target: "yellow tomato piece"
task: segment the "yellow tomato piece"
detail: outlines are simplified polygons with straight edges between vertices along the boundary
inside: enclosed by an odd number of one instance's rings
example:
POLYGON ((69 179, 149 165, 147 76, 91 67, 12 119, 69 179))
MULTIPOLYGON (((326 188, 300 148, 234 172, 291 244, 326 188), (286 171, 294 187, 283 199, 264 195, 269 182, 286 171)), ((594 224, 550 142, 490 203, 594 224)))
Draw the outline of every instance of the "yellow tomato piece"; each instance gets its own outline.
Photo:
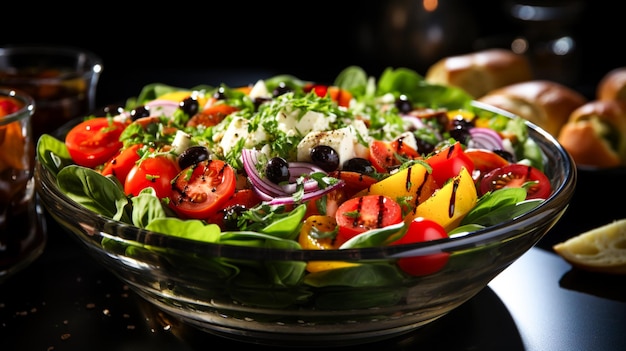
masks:
POLYGON ((180 102, 190 96, 194 95, 199 104, 200 108, 204 107, 209 99, 203 94, 196 92, 185 90, 177 91, 166 93, 158 97, 159 100, 167 100, 171 101, 180 102))
POLYGON ((407 203, 404 201, 398 201, 410 198, 409 202, 411 205, 411 212, 420 203, 431 197, 437 187, 433 177, 429 174, 428 170, 424 164, 417 163, 373 184, 356 195, 354 197, 372 194, 377 195, 385 195, 401 203, 407 203))
POLYGON ((405 217, 405 221, 408 223, 417 217, 423 217, 433 220, 441 225, 448 231, 457 227, 465 216, 476 204, 478 197, 475 185, 471 174, 463 167, 459 174, 448 182, 440 189, 435 192, 432 196, 417 206, 414 212, 405 217))
MULTIPOLYGON (((334 217, 323 215, 314 215, 308 217, 304 222, 299 235, 299 242, 302 248, 306 250, 323 250, 336 249, 334 242, 334 237, 330 236, 325 237, 323 236, 317 237, 315 233, 330 233, 335 231, 337 224, 334 217)), ((306 270, 312 273, 327 270, 355 266, 359 264, 342 261, 311 261, 307 263, 306 270)))

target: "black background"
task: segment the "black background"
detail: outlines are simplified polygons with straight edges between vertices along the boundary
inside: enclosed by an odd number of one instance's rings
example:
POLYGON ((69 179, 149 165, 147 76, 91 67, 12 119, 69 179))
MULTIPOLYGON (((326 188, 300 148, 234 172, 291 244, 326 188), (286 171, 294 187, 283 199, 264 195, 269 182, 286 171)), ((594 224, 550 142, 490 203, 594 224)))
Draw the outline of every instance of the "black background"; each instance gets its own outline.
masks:
MULTIPOLYGON (((271 73, 289 73, 305 79, 318 80, 331 80, 347 65, 359 65, 375 76, 388 66, 403 66, 412 68, 423 74, 434 61, 444 56, 468 52, 490 46, 504 46, 523 29, 506 11, 506 2, 484 1, 440 0, 441 16, 437 21, 445 25, 444 41, 424 52, 416 53, 400 30, 390 35, 389 26, 389 8, 398 6, 414 20, 406 26, 417 28, 430 20, 414 12, 423 1, 407 0, 338 1, 317 0, 312 2, 284 1, 243 2, 239 1, 205 2, 131 3, 91 2, 86 9, 63 7, 59 2, 50 2, 29 7, 22 3, 10 3, 0 23, 0 45, 21 44, 52 44, 76 46, 93 51, 103 59, 104 67, 98 99, 100 103, 136 94, 141 84, 141 70, 157 68, 173 72, 186 69, 206 69, 219 83, 219 70, 260 70, 271 73), (125 84, 131 77, 135 78, 132 86, 125 84), (392 49, 395 41, 401 42, 398 48, 392 49)), ((603 1, 577 0, 564 3, 581 3, 583 10, 571 23, 560 23, 555 26, 568 31, 576 38, 580 56, 580 64, 572 75, 577 89, 590 96, 602 75, 612 68, 625 65, 623 17, 616 4, 603 1)), ((176 79, 164 75, 164 79, 176 84, 176 79)))

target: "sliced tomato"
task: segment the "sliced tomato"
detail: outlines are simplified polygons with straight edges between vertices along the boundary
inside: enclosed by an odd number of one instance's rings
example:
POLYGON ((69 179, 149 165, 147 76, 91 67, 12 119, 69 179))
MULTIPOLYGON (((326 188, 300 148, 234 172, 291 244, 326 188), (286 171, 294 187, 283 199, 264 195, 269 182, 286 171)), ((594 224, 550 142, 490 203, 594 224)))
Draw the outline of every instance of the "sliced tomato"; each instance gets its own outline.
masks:
POLYGON ((130 171, 135 165, 140 158, 138 151, 142 146, 141 144, 135 144, 121 150, 112 158, 107 162, 101 172, 104 175, 113 175, 124 185, 127 176, 130 171))
POLYGON ((458 175, 462 168, 466 168, 471 175, 474 171, 474 164, 471 158, 467 156, 461 143, 457 141, 453 144, 443 149, 426 159, 426 161, 432 168, 432 175, 435 181, 439 186, 443 186, 448 179, 455 177, 458 175))
MULTIPOLYGON (((448 234, 442 226, 436 222, 422 217, 418 217, 411 221, 405 235, 390 245, 394 245, 416 243, 447 238, 448 234)), ((404 272, 414 276, 422 276, 434 273, 439 271, 447 264, 450 254, 446 252, 441 252, 423 256, 419 256, 403 258, 398 259, 397 264, 404 272)))
POLYGON ((390 141, 375 140, 370 144, 369 151, 369 159, 375 169, 380 173, 388 173, 394 168, 402 163, 399 158, 414 159, 420 158, 421 156, 414 148, 402 142, 402 139, 398 140, 390 141))
POLYGON ((368 230, 385 227, 402 221, 402 212, 401 207, 396 201, 389 197, 382 195, 367 195, 353 198, 342 203, 338 208, 335 215, 336 220, 339 227, 338 231, 337 239, 339 246, 348 240, 357 235, 368 230))
POLYGON ((126 194, 136 196, 145 188, 151 187, 155 190, 157 198, 165 198, 170 196, 172 192, 172 180, 179 174, 180 169, 175 159, 167 155, 159 154, 159 155, 148 157, 135 164, 128 173, 124 183, 124 190, 126 194))
POLYGON ((546 175, 541 171, 533 166, 518 164, 511 164, 495 169, 484 175, 480 183, 480 191, 481 196, 490 191, 495 191, 502 188, 519 187, 528 182, 536 182, 529 187, 526 199, 533 199, 537 198, 546 199, 550 195, 552 190, 550 182, 546 175))
POLYGON ((67 134, 65 140, 65 144, 74 162, 81 166, 93 168, 106 162, 117 153, 122 148, 123 144, 119 139, 122 132, 126 126, 124 123, 118 122, 106 117, 99 117, 86 120, 73 127, 67 134))
POLYGON ((206 160, 191 166, 181 171, 179 175, 174 179, 171 198, 170 205, 176 213, 185 218, 206 219, 216 214, 217 211, 221 209, 230 197, 234 195, 236 184, 236 174, 232 167, 221 160, 206 160))
POLYGON ((472 175, 475 181, 480 181, 485 174, 493 170, 504 166, 510 163, 510 162, 501 156, 494 152, 490 150, 484 149, 466 149, 465 153, 472 161, 474 165, 474 171, 472 175))

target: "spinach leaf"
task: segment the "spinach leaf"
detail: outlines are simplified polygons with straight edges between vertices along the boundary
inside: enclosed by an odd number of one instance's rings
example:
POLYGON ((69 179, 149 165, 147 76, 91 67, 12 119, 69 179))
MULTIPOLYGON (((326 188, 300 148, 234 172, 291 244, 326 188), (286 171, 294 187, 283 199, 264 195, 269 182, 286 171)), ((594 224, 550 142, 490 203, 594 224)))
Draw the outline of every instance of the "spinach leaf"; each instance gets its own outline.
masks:
POLYGON ((59 171, 57 175, 57 184, 60 190, 73 200, 87 209, 109 218, 127 223, 131 223, 129 211, 131 203, 123 191, 117 178, 104 176, 93 169, 75 165, 68 165, 59 171))
POLYGON ((154 188, 150 187, 144 189, 135 197, 131 197, 132 205, 132 224, 140 228, 144 228, 155 219, 168 217, 168 213, 165 209, 160 200, 156 195, 154 188))
POLYGON ((37 146, 37 156, 40 163, 50 172, 55 175, 63 168, 68 165, 73 164, 71 157, 64 142, 59 140, 48 134, 44 134, 38 139, 37 146))
POLYGON ((156 232, 187 239, 211 243, 215 243, 219 241, 221 231, 218 225, 214 224, 206 224, 200 220, 187 220, 171 217, 154 218, 145 228, 145 229, 156 232))

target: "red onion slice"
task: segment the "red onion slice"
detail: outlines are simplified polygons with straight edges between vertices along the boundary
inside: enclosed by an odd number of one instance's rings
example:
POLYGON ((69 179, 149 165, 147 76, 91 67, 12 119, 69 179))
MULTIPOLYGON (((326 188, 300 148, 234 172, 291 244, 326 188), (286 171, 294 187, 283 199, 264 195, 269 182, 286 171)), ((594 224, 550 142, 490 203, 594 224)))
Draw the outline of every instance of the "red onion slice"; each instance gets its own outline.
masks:
POLYGON ((476 127, 469 130, 471 137, 468 147, 477 148, 481 148, 491 150, 501 150, 504 148, 501 136, 495 131, 491 129, 487 128, 476 127))

